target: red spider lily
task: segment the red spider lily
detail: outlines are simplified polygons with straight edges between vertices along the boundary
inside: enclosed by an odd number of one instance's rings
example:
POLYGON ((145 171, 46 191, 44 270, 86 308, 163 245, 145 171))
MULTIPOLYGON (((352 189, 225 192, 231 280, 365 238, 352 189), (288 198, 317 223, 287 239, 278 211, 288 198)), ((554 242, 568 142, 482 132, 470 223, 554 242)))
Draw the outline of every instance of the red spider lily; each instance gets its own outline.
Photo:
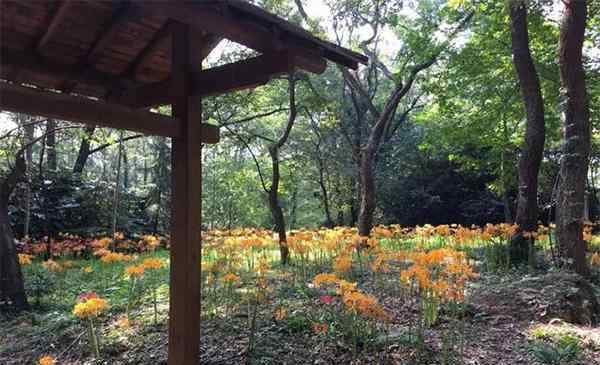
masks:
POLYGON ((320 301, 325 304, 329 305, 330 304, 334 302, 335 297, 330 295, 323 295, 321 296, 320 297, 320 301))
POLYGON ((85 292, 78 295, 77 300, 78 304, 80 302, 84 302, 90 299, 95 298, 99 298, 99 297, 96 292, 90 291, 89 292, 85 292))

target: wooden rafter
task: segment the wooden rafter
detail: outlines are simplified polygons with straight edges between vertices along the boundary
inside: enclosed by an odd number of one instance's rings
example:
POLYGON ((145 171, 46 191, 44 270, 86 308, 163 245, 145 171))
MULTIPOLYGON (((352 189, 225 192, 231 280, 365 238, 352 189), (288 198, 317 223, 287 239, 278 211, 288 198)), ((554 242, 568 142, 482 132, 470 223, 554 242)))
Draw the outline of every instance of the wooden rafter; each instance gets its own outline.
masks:
MULTIPOLYGON (((10 66, 33 73, 49 77, 57 78, 65 80, 74 79, 78 79, 84 82, 91 87, 108 89, 116 80, 116 76, 93 70, 88 70, 83 76, 77 70, 70 66, 54 62, 40 55, 34 53, 20 52, 2 48, 0 51, 0 64, 10 66)), ((127 83, 131 86, 135 85, 134 80, 121 79, 121 82, 127 83)))
MULTIPOLYGON (((113 15, 104 28, 97 36, 86 53, 74 67, 80 75, 84 75, 91 70, 101 56, 105 49, 118 33, 122 25, 141 15, 137 8, 131 7, 129 2, 122 2, 117 8, 113 15)), ((67 80, 58 88, 66 92, 71 92, 77 84, 79 78, 76 78, 67 80)))
MULTIPOLYGON (((49 17, 46 25, 42 27, 43 31, 37 38, 30 47, 31 53, 40 54, 40 52, 54 36, 59 25, 64 19, 70 4, 68 0, 63 0, 62 2, 58 2, 54 13, 49 17)), ((22 70, 15 67, 14 74, 9 77, 13 80, 19 80, 22 70)))
POLYGON ((68 0, 64 0, 59 4, 57 9, 50 21, 45 32, 39 39, 34 49, 39 53, 43 53, 42 52, 49 43, 55 36, 60 26, 65 20, 73 3, 73 2, 68 0))
MULTIPOLYGON (((187 79, 190 84, 192 95, 201 97, 218 95, 230 92, 256 87, 268 83, 273 77, 293 71, 297 66, 297 58, 288 52, 279 52, 263 55, 229 64, 201 71, 191 72, 187 79)), ((135 108, 143 108, 170 103, 173 91, 171 80, 166 80, 161 82, 145 85, 127 90, 117 98, 118 102, 135 108)))
POLYGON ((130 64, 123 74, 122 76, 130 78, 134 78, 140 68, 147 64, 152 55, 165 46, 166 43, 170 42, 171 28, 171 22, 167 20, 146 45, 138 54, 130 64))

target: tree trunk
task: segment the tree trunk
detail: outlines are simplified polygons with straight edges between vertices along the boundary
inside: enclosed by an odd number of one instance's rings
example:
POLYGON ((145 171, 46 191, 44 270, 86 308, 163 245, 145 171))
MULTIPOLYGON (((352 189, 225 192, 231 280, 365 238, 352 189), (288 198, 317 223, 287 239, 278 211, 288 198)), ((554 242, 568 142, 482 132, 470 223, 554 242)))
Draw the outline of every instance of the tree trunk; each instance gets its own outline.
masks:
POLYGON ((321 194, 322 200, 325 216, 325 227, 332 228, 334 225, 332 217, 331 212, 329 201, 329 196, 325 179, 324 164, 321 158, 317 158, 319 178, 319 185, 321 190, 321 194))
POLYGON ((279 149, 283 147, 289 137, 297 116, 297 109, 295 96, 296 94, 295 88, 296 78, 295 74, 290 74, 288 80, 289 110, 288 119, 284 130, 279 139, 269 146, 269 152, 272 163, 272 169, 271 184, 269 190, 265 187, 263 181, 263 187, 268 195, 269 205, 275 229, 278 234, 281 259, 281 263, 286 266, 289 262, 289 249, 287 244, 286 229, 284 215, 279 200, 279 185, 280 179, 279 156, 279 149))
POLYGON ((23 236, 27 239, 30 235, 31 215, 32 193, 31 184, 32 186, 32 181, 31 177, 33 164, 33 146, 30 146, 34 138, 34 125, 28 123, 28 119, 27 118, 24 126, 25 136, 25 143, 28 145, 25 151, 26 169, 25 173, 26 181, 26 187, 24 200, 25 212, 23 232, 23 236))
POLYGON ((518 166, 519 183, 517 203, 516 222, 519 228, 511 240, 511 258, 513 263, 534 262, 533 257, 529 258, 530 247, 533 243, 531 238, 527 239, 523 236, 523 232, 531 232, 537 230, 538 207, 537 200, 538 176, 543 154, 545 138, 544 108, 539 79, 531 54, 529 46, 529 37, 527 23, 527 7, 524 1, 514 0, 510 4, 510 25, 512 45, 513 61, 518 78, 526 113, 527 122, 524 141, 522 146, 518 166))
POLYGON ((73 173, 80 176, 83 172, 88 159, 90 155, 91 139, 95 131, 95 127, 91 126, 84 129, 84 135, 81 140, 77 158, 73 167, 73 173))
POLYGON ((156 146, 158 150, 158 159, 155 163, 155 175, 156 195, 155 199, 156 205, 156 209, 154 219, 154 234, 160 232, 160 221, 162 206, 167 199, 163 199, 163 195, 167 194, 168 187, 167 182, 168 171, 166 162, 168 158, 167 154, 168 150, 167 142, 165 137, 156 137, 156 146))
POLYGON ((120 135, 120 140, 118 148, 117 163, 117 167, 113 200, 112 232, 113 244, 114 247, 114 240, 116 239, 117 227, 118 215, 118 211, 120 192, 121 168, 123 149, 123 145, 122 141, 123 137, 123 131, 120 135))
POLYGON ((47 128, 46 135, 46 145, 47 163, 47 167, 51 174, 55 174, 57 171, 57 164, 56 141, 56 131, 55 133, 56 126, 56 122, 52 119, 48 119, 46 124, 47 128))
POLYGON ((374 152, 367 149, 361 154, 360 173, 360 208, 358 220, 358 232, 360 236, 369 237, 373 223, 373 215, 376 204, 375 179, 373 166, 374 162, 374 152))
POLYGON ((281 259, 281 263, 286 266, 289 262, 289 249, 287 245, 287 240, 284 215, 278 197, 278 188, 280 179, 279 162, 279 150, 276 145, 269 148, 269 152, 272 162, 272 170, 271 185, 268 194, 269 207, 270 209, 275 229, 278 235, 281 259))
POLYGON ((123 183, 122 184, 124 191, 127 191, 129 187, 130 183, 130 174, 129 176, 130 170, 129 157, 127 151, 127 150, 121 141, 120 146, 121 151, 122 159, 121 157, 122 163, 122 173, 123 177, 122 179, 123 183))
POLYGON ((289 219, 289 229, 291 230, 295 229, 297 224, 297 220, 298 196, 298 187, 295 183, 292 191, 291 202, 291 207, 289 219))
POLYGON ((6 178, 0 182, 0 302, 6 299, 15 309, 19 310, 28 309, 29 307, 24 288, 23 278, 16 250, 13 233, 10 224, 8 214, 8 206, 9 198, 17 183, 24 178, 26 168, 24 156, 18 155, 16 161, 15 166, 6 178))
POLYGON ((560 183, 558 191, 556 226, 556 233, 560 256, 565 259, 568 267, 585 276, 589 276, 590 272, 586 260, 586 244, 583 238, 583 211, 585 187, 589 161, 591 129, 589 119, 589 110, 586 89, 585 75, 582 63, 582 49, 585 31, 587 14, 587 2, 582 0, 563 0, 564 10, 561 24, 559 46, 559 66, 564 103, 563 108, 563 154, 560 167, 560 183))

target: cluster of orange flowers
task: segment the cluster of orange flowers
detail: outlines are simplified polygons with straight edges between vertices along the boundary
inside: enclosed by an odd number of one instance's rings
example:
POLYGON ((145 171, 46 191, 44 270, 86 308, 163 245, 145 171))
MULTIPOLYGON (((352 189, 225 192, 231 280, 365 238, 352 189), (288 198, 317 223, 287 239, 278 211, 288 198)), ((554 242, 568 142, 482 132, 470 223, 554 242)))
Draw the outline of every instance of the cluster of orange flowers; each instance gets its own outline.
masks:
POLYGON ((51 259, 50 259, 43 262, 42 265, 45 269, 51 272, 61 272, 63 271, 65 267, 60 265, 60 264, 55 261, 51 259))
POLYGON ((134 260, 134 257, 130 255, 124 254, 119 252, 115 252, 104 250, 100 250, 95 252, 95 255, 100 257, 100 261, 104 263, 126 262, 134 260))
POLYGON ((50 355, 44 355, 38 359, 38 364, 41 365, 55 365, 56 363, 56 359, 54 356, 50 355))
POLYGON ((84 238, 76 235, 59 233, 59 239, 49 239, 46 237, 36 241, 25 239, 20 249, 22 254, 36 255, 40 255, 48 252, 48 245, 53 256, 79 256, 85 253, 97 252, 99 250, 108 250, 109 247, 114 244, 116 249, 139 252, 152 251, 160 245, 163 241, 162 237, 155 235, 142 235, 137 241, 131 240, 124 240, 124 236, 121 232, 116 234, 115 240, 109 237, 93 238, 84 238))
POLYGON ((77 317, 81 319, 85 319, 97 317, 102 313, 107 310, 109 306, 108 301, 99 297, 95 293, 85 293, 79 296, 78 300, 73 309, 73 314, 77 317))
POLYGON ((332 284, 336 286, 336 294, 339 295, 344 306, 347 311, 353 314, 360 315, 367 318, 386 321, 390 319, 389 315, 385 310, 378 302, 374 296, 364 293, 357 289, 357 283, 339 279, 336 275, 328 273, 320 273, 315 276, 313 280, 313 284, 318 287, 328 284, 332 284))
POLYGON ((412 285, 416 284, 421 294, 431 296, 441 300, 447 300, 460 301, 464 300, 464 293, 466 282, 471 279, 477 276, 472 267, 467 261, 464 253, 451 249, 442 248, 425 252, 411 252, 407 253, 407 259, 412 262, 411 266, 406 269, 401 271, 400 276, 401 282, 407 285, 412 285))
POLYGON ((32 263, 32 261, 33 255, 23 254, 18 254, 18 260, 20 265, 28 265, 32 263))
POLYGON ((163 263, 160 259, 156 258, 146 258, 140 264, 127 266, 125 269, 125 274, 131 278, 138 278, 144 275, 146 270, 155 270, 159 269, 163 267, 163 263))

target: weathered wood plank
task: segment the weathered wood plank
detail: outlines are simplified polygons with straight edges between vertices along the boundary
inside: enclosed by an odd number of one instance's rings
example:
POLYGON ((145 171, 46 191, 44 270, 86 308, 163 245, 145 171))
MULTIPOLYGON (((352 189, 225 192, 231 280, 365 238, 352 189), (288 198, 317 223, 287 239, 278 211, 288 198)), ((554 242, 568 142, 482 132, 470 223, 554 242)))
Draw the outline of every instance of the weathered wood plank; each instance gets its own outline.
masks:
POLYGON ((174 90, 172 108, 173 116, 181 120, 183 136, 172 139, 172 202, 171 243, 170 254, 171 258, 168 365, 194 365, 198 363, 200 332, 200 293, 201 207, 201 150, 200 146, 201 118, 201 99, 190 97, 191 91, 187 78, 189 72, 195 61, 190 45, 191 39, 187 25, 176 24, 173 29, 172 46, 172 84, 174 90))

